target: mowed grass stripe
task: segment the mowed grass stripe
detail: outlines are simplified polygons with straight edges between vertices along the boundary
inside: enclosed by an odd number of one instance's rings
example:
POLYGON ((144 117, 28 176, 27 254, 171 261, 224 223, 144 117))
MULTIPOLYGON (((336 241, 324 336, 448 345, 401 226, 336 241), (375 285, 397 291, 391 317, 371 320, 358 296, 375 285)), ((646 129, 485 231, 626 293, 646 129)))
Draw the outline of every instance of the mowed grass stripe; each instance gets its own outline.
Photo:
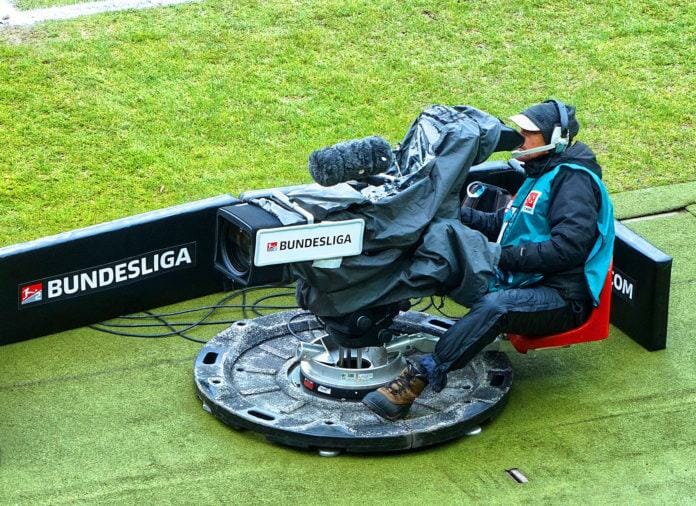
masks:
POLYGON ((694 44, 685 43, 693 39, 694 9, 682 2, 574 3, 439 2, 232 2, 211 1, 148 11, 108 14, 0 32, 0 172, 0 244, 8 244, 221 193, 310 181, 305 162, 312 149, 350 138, 378 133, 397 143, 420 110, 431 103, 470 103, 505 118, 530 103, 554 96, 577 105, 583 128, 580 138, 596 148, 611 191, 696 180, 694 112, 690 97, 694 84, 694 44))

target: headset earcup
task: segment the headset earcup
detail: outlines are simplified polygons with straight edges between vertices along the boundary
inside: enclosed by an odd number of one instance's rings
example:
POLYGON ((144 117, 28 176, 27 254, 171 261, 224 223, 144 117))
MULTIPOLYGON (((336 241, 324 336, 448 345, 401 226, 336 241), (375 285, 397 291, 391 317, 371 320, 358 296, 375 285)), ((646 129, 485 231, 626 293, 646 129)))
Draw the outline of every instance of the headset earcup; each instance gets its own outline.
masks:
POLYGON ((555 145, 554 153, 562 153, 566 149, 568 144, 568 140, 562 136, 562 127, 558 125, 555 126, 549 143, 555 145))
POLYGON ((561 153, 569 146, 569 137, 568 110, 564 103, 554 99, 544 101, 547 103, 552 103, 555 105, 559 115, 560 124, 554 127, 550 144, 555 144, 554 153, 561 153), (563 137, 563 131, 566 130, 566 138, 563 137))
POLYGON ((561 141, 562 131, 561 127, 558 125, 554 127, 550 140, 550 144, 554 145, 554 152, 559 153, 563 151, 563 146, 560 141, 561 141))

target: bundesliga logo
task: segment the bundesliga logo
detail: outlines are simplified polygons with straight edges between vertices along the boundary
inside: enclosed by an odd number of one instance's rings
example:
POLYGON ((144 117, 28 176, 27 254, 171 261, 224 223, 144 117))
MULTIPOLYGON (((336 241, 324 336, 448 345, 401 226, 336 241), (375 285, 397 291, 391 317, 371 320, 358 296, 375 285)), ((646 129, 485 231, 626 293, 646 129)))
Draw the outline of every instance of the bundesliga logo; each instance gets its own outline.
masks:
POLYGON ((64 274, 48 277, 26 285, 19 285, 19 308, 32 304, 38 305, 100 291, 106 289, 115 288, 172 271, 195 266, 195 243, 188 244, 154 251, 107 264, 90 268, 72 271, 64 274))
POLYGON ((276 251, 277 249, 278 243, 276 242, 271 242, 267 243, 267 251, 269 252, 276 251))
POLYGON ((43 293, 43 286, 41 282, 32 284, 21 287, 20 292, 20 301, 21 305, 29 304, 35 302, 41 301, 43 293))

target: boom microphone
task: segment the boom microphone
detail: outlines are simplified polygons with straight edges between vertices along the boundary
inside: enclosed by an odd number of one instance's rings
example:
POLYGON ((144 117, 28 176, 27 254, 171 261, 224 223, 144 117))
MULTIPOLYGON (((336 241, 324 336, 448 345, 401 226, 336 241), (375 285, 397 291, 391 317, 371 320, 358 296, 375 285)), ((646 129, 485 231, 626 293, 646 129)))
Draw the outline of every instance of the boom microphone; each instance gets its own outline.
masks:
POLYGON ((532 154, 549 151, 556 148, 557 144, 549 144, 526 150, 515 150, 511 152, 511 157, 516 159, 532 154))
POLYGON ((322 186, 332 186, 342 182, 363 178, 385 172, 394 162, 394 156, 389 143, 381 137, 377 136, 365 137, 367 138, 346 141, 327 147, 312 152, 309 158, 308 168, 313 179, 322 186))

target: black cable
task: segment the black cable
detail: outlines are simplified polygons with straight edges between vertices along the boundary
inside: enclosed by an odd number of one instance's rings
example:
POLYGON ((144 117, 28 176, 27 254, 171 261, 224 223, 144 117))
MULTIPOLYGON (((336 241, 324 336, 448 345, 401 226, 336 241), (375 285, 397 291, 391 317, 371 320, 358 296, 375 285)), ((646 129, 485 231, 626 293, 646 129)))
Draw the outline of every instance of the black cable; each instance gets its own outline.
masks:
MULTIPOLYGON (((196 342, 200 340, 181 335, 184 333, 202 324, 221 306, 228 301, 242 294, 244 302, 246 297, 245 296, 247 291, 272 287, 275 285, 266 285, 264 286, 247 288, 236 290, 220 299, 218 303, 208 307, 208 313, 203 316, 199 320, 188 325, 184 329, 180 330, 175 329, 171 332, 156 334, 146 334, 130 333, 113 330, 106 328, 101 328, 91 324, 90 328, 103 332, 115 335, 130 337, 147 338, 162 338, 177 335, 196 342)), ((164 323, 158 326, 165 326, 170 329, 172 328, 164 318, 164 316, 148 312, 144 312, 149 315, 145 318, 155 318, 164 323)), ((171 315, 182 314, 193 311, 187 310, 171 313, 171 315)))
POLYGON ((321 320, 310 312, 305 312, 303 313, 299 313, 295 315, 294 315, 288 320, 287 325, 286 325, 289 332, 292 336, 301 341, 302 341, 302 338, 297 334, 296 334, 291 325, 293 321, 297 318, 301 316, 311 315, 315 317, 315 318, 318 322, 322 323, 321 320))
MULTIPOLYGON (((273 294, 267 295, 258 299, 251 304, 251 309, 253 313, 257 316, 264 316, 258 309, 265 309, 259 306, 260 302, 273 298, 293 296, 295 292, 287 292, 285 293, 273 294)), ((297 304, 292 306, 287 306, 283 309, 296 309, 298 308, 297 304)))
MULTIPOLYGON (((156 338, 170 337, 171 336, 178 335, 182 337, 185 337, 181 334, 198 326, 208 318, 212 314, 214 310, 210 310, 205 316, 198 321, 191 324, 182 330, 175 330, 171 332, 160 334, 138 334, 121 332, 112 330, 105 328, 100 328, 95 325, 91 325, 90 328, 111 334, 125 336, 129 337, 156 338)), ((159 325, 162 326, 169 326, 167 325, 159 325)))
MULTIPOLYGON (((203 306, 196 308, 173 313, 153 313, 153 316, 145 315, 126 315, 117 317, 117 319, 132 320, 151 319, 155 316, 167 317, 170 316, 177 316, 184 314, 198 312, 209 309, 242 309, 245 307, 249 310, 249 305, 245 306, 238 304, 220 304, 222 305, 207 306, 203 306)), ((282 306, 264 305, 259 307, 259 309, 270 310, 276 309, 280 310, 285 309, 292 309, 298 306, 282 306)))
POLYGON ((149 314, 165 324, 168 328, 175 332, 181 337, 187 340, 194 342, 205 344, 208 341, 198 339, 187 335, 182 331, 177 331, 175 327, 163 318, 148 311, 145 311, 146 314, 149 314))
POLYGON ((445 313, 442 309, 444 307, 445 303, 445 297, 441 295, 440 300, 440 305, 434 304, 434 309, 443 316, 450 319, 456 320, 460 319, 458 317, 449 315, 445 313))
POLYGON ((219 304, 171 313, 161 313, 157 314, 150 311, 144 311, 145 315, 125 316, 118 317, 117 319, 156 319, 163 323, 131 323, 125 324, 102 322, 98 323, 104 327, 121 328, 140 328, 165 326, 212 325, 232 324, 239 320, 218 320, 210 322, 200 320, 194 323, 188 322, 181 322, 171 323, 164 319, 164 316, 177 315, 200 311, 206 309, 214 310, 228 308, 236 309, 251 308, 259 316, 264 316, 257 310, 283 310, 298 309, 297 305, 288 306, 264 305, 259 305, 258 302, 276 297, 289 296, 294 295, 294 291, 289 293, 272 294, 260 298, 251 305, 241 305, 219 304))
MULTIPOLYGON (((209 309, 229 308, 234 309, 243 309, 245 304, 231 305, 220 303, 210 306, 206 306, 167 313, 157 313, 161 317, 176 316, 209 309)), ((253 287, 249 287, 238 289, 233 292, 234 296, 251 291, 276 288, 287 288, 290 286, 286 284, 279 285, 275 284, 270 284, 253 287)), ((131 315, 117 317, 120 319, 147 319, 152 318, 149 316, 131 315)), ((229 300, 235 297, 230 297, 229 295, 224 296, 222 300, 229 300)), ((279 305, 278 309, 283 309, 279 305)), ((269 309, 273 309, 271 306, 269 309)))
POLYGON ((148 323, 124 324, 101 322, 97 324, 109 328, 145 328, 169 326, 175 327, 178 326, 188 326, 193 325, 206 326, 210 326, 236 323, 238 320, 221 320, 198 322, 170 322, 162 318, 155 314, 153 314, 151 318, 159 321, 162 323, 148 323))
POLYGON ((422 308, 418 308, 417 306, 421 304, 423 304, 426 299, 425 297, 423 297, 416 299, 411 305, 411 309, 415 310, 416 311, 423 312, 430 308, 432 305, 432 297, 429 297, 427 300, 431 301, 426 306, 422 308))
POLYGON ((246 297, 246 292, 242 292, 242 314, 244 318, 244 319, 248 319, 248 317, 246 305, 247 304, 246 297))
POLYGON ((97 327, 98 323, 94 325, 89 325, 89 329, 90 328, 97 331, 114 335, 129 337, 144 338, 164 338, 173 336, 178 334, 178 332, 172 332, 161 334, 141 334, 131 333, 116 331, 104 328, 97 327))
POLYGON ((433 307, 434 303, 433 295, 428 298, 429 301, 427 305, 423 308, 418 309, 419 311, 424 312, 433 307))
MULTIPOLYGON (((105 333, 127 337, 148 338, 164 338, 174 336, 178 336, 193 342, 202 343, 206 341, 186 335, 187 332, 199 326, 222 325, 230 325, 240 320, 223 320, 207 321, 218 309, 241 309, 244 318, 249 319, 248 310, 252 311, 257 316, 263 316, 262 310, 281 310, 296 309, 297 305, 265 305, 260 303, 276 298, 293 296, 296 292, 271 293, 258 298, 249 305, 247 296, 251 292, 272 289, 289 289, 292 285, 282 284, 271 284, 237 289, 221 298, 216 304, 178 311, 163 313, 156 313, 144 310, 142 315, 129 315, 120 317, 115 320, 155 320, 160 323, 119 323, 101 322, 95 325, 89 325, 93 329, 105 333), (170 332, 155 334, 145 334, 121 331, 112 329, 131 328, 151 328, 154 327, 166 327, 170 332), (192 322, 171 322, 165 318, 193 313, 207 311, 205 315, 192 322), (242 298, 241 304, 227 304, 227 302, 239 296, 242 298), (183 326, 183 329, 176 329, 183 326)), ((444 317, 456 320, 459 318, 446 314, 442 309, 445 304, 445 297, 440 297, 440 303, 435 302, 435 297, 430 295, 428 304, 424 307, 416 310, 423 312, 433 308, 444 317)), ((299 316, 312 315, 311 311, 294 315, 287 324, 288 331, 296 338, 301 339, 292 328, 291 323, 299 316)), ((411 304, 414 309, 427 299, 421 297, 411 304)), ((325 323, 314 314, 315 319, 325 329, 325 323)))

